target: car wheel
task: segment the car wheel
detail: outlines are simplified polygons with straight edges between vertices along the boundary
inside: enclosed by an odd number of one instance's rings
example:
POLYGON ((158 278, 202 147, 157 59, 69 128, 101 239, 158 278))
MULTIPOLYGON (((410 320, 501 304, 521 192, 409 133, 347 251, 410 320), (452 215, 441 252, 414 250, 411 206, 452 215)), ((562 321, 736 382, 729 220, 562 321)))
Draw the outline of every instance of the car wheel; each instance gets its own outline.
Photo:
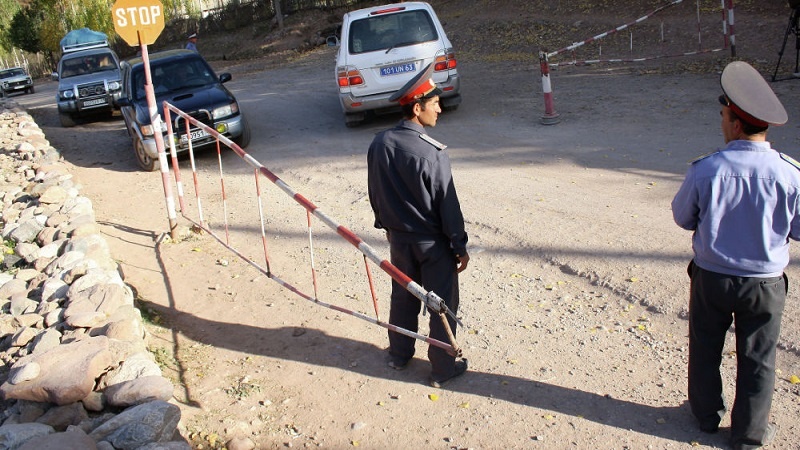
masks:
POLYGON ((67 128, 72 127, 76 125, 76 123, 74 119, 70 114, 66 113, 59 112, 59 120, 62 127, 66 127, 67 128))
POLYGON ((242 117, 243 131, 241 135, 233 141, 241 148, 244 149, 249 145, 251 138, 251 131, 248 123, 244 117, 242 117))
POLYGON ((158 159, 151 158, 147 153, 141 140, 137 136, 133 138, 133 145, 136 158, 137 162, 142 169, 152 172, 160 169, 160 164, 158 159))
POLYGON ((28 89, 28 93, 32 94, 35 93, 35 89, 34 86, 32 86, 28 89))

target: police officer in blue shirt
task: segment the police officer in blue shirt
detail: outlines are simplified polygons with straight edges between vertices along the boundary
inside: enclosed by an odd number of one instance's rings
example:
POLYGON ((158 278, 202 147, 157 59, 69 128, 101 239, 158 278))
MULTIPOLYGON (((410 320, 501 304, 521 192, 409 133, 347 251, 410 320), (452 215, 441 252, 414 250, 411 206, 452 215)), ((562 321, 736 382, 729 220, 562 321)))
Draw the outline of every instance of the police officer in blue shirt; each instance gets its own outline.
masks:
MULTIPOLYGON (((434 68, 430 64, 389 99, 400 104, 405 118, 397 126, 376 135, 368 150, 368 192, 375 219, 375 228, 385 229, 390 245, 391 263, 424 288, 437 294, 455 315, 459 307, 458 273, 466 269, 469 259, 464 221, 452 176, 450 161, 443 145, 426 134, 425 127, 435 127, 440 111, 439 91, 431 77, 434 68)), ((389 323, 416 333, 422 303, 397 282, 393 280, 389 323)), ((458 360, 442 348, 430 344, 427 355, 432 366, 430 384, 437 388, 467 371, 467 360, 458 360)), ((400 370, 405 368, 415 354, 415 339, 389 330, 390 367, 400 370)), ((448 343, 447 330, 437 314, 430 314, 430 337, 448 343)), ((455 336, 457 322, 451 317, 447 317, 450 328, 455 336)))
POLYGON ((785 124, 788 119, 785 109, 764 79, 753 67, 738 60, 727 65, 721 76, 721 125, 726 147, 694 161, 672 203, 673 219, 682 228, 693 231, 692 241, 694 256, 688 268, 690 279, 688 396, 692 411, 704 432, 716 432, 727 408, 724 396, 720 367, 726 334, 733 322, 735 326, 737 367, 736 391, 731 416, 731 443, 734 449, 753 449, 768 444, 776 433, 776 426, 768 422, 775 380, 776 349, 788 285, 784 270, 789 261, 789 239, 800 240, 800 171, 795 160, 774 150, 766 139, 768 126, 785 124))
POLYGON ((191 33, 187 38, 187 43, 185 47, 185 49, 193 51, 197 53, 199 53, 198 49, 197 48, 197 42, 198 38, 197 33, 191 33))

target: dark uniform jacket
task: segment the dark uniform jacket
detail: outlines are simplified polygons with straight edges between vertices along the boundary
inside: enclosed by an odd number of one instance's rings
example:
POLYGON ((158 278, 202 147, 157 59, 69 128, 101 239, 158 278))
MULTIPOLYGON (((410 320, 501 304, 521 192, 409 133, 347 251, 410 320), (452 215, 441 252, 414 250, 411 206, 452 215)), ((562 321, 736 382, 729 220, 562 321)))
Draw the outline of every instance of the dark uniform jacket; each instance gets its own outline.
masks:
POLYGON ((428 137, 423 127, 409 121, 402 121, 397 126, 376 135, 368 151, 368 182, 369 198, 375 217, 375 227, 386 229, 393 233, 410 233, 434 237, 446 237, 456 255, 466 255, 467 236, 464 226, 464 221, 455 187, 453 183, 450 162, 443 145, 428 137))

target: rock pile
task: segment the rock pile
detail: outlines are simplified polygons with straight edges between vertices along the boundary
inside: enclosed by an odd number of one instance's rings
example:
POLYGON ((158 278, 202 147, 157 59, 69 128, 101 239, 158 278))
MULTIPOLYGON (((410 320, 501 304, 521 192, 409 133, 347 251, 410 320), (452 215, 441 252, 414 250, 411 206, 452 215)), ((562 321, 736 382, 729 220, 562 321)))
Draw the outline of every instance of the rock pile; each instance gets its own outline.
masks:
POLYGON ((80 189, 34 120, 7 98, 0 103, 0 227, 3 240, 0 273, 0 358, 5 365, 0 369, 0 396, 3 400, 0 431, 0 450, 95 449, 108 450, 190 449, 189 444, 176 432, 181 410, 168 402, 174 390, 147 349, 141 312, 135 307, 133 292, 125 283, 95 220, 91 200, 80 196, 80 189))

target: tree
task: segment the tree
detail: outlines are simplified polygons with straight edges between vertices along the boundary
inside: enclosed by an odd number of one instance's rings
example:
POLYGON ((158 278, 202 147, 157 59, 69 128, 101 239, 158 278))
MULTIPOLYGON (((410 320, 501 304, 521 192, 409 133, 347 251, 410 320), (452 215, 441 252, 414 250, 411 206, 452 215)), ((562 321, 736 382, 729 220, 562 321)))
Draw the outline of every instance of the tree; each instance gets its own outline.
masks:
POLYGON ((20 10, 15 13, 12 19, 8 32, 8 38, 11 45, 31 53, 36 53, 42 50, 38 32, 41 27, 43 18, 41 13, 29 7, 20 10))
POLYGON ((0 0, 0 11, 4 11, 0 18, 0 54, 5 53, 11 53, 13 46, 8 35, 12 19, 16 13, 20 10, 20 6, 16 0, 0 0))
POLYGON ((281 10, 280 0, 272 0, 273 10, 274 11, 277 22, 279 29, 279 30, 283 30, 283 18, 281 10))

